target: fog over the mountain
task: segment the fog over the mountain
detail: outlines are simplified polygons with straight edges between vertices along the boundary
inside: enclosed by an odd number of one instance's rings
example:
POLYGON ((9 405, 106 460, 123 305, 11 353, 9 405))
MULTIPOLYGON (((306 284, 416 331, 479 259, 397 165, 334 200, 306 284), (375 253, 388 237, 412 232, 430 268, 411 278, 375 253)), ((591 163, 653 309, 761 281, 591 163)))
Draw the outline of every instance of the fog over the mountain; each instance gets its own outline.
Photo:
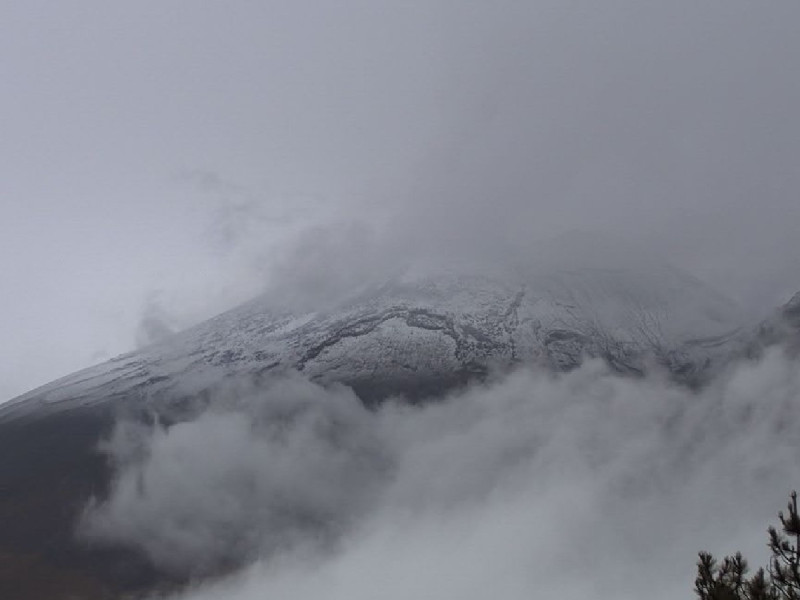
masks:
POLYGON ((176 573, 200 575, 246 565, 221 583, 201 586, 179 598, 396 599, 565 598, 688 598, 697 550, 745 551, 757 565, 766 558, 766 528, 800 477, 800 446, 796 437, 800 375, 795 361, 776 348, 758 362, 738 366, 698 394, 653 375, 644 379, 622 378, 595 361, 560 377, 524 370, 420 407, 391 402, 372 413, 347 389, 325 389, 293 377, 257 391, 244 385, 220 391, 215 410, 169 429, 120 427, 106 449, 122 469, 109 502, 90 508, 82 531, 92 539, 121 540, 139 545, 158 565, 176 573))
MULTIPOLYGON (((800 289, 800 141, 799 2, 714 0, 704 2, 411 0, 406 2, 324 1, 62 3, 9 0, 0 5, 0 288, 0 402, 84 366, 159 340, 263 292, 277 306, 303 310, 329 307, 356 288, 414 265, 418 270, 456 263, 492 270, 595 266, 674 264, 738 303, 746 323, 768 313, 800 289)), ((226 572, 224 580, 201 583, 174 599, 395 599, 670 598, 690 596, 696 551, 743 551, 759 564, 765 556, 765 529, 800 478, 797 429, 800 376, 796 360, 776 347, 756 362, 735 364, 700 391, 678 386, 660 373, 626 379, 594 361, 560 376, 523 368, 418 407, 395 401, 367 410, 347 387, 325 388, 294 375, 258 387, 248 380, 219 387, 214 409, 170 428, 121 423, 103 447, 119 469, 110 499, 88 505, 79 531, 90 540, 134 543, 160 568, 180 576, 226 572)))
POLYGON ((206 318, 267 288, 286 299, 319 303, 402 260, 462 256, 525 262, 538 241, 575 230, 602 232, 685 267, 756 313, 768 310, 796 290, 800 274, 794 239, 800 224, 798 185, 800 78, 796 74, 798 3, 787 0, 763 5, 742 0, 661 3, 536 1, 491 3, 474 1, 205 3, 145 1, 122 5, 89 0, 74 4, 11 0, 0 7, 0 73, 6 93, 2 94, 0 261, 2 339, 0 395, 6 397, 206 318))

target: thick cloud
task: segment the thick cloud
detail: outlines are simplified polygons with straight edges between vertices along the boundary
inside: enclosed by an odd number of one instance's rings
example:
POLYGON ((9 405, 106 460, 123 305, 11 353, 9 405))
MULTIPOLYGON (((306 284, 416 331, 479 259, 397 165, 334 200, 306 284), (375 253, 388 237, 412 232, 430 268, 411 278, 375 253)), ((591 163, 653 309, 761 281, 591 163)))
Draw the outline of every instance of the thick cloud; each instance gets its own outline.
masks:
POLYGON ((625 380, 596 362, 559 376, 526 370, 421 407, 392 403, 370 413, 344 389, 325 390, 301 380, 282 381, 265 391, 245 395, 222 411, 143 436, 121 430, 109 447, 122 469, 110 501, 87 512, 87 531, 92 535, 139 544, 160 566, 185 573, 202 573, 238 565, 250 565, 224 582, 188 593, 192 600, 224 596, 244 600, 267 597, 316 598, 513 598, 670 598, 690 593, 696 551, 730 552, 741 548, 757 563, 765 557, 765 528, 800 478, 800 449, 796 437, 800 382, 796 363, 775 349, 757 363, 740 365, 700 392, 691 392, 656 377, 625 380))
MULTIPOLYGON (((599 231, 684 266, 755 311, 766 310, 788 297, 800 281, 800 265, 794 255, 794 232, 800 224, 796 192, 800 183, 794 166, 800 158, 800 132, 791 107, 800 102, 800 83, 789 71, 795 41, 787 26, 799 16, 797 4, 779 3, 766 10, 745 2, 707 3, 678 2, 656 7, 618 1, 599 5, 542 1, 522 3, 452 5, 441 27, 446 62, 434 79, 419 78, 441 94, 415 116, 434 133, 417 136, 413 155, 393 164, 400 175, 391 179, 371 172, 358 178, 365 186, 339 200, 338 222, 358 218, 375 231, 366 250, 363 243, 330 245, 331 237, 346 236, 348 224, 331 223, 328 236, 312 231, 296 241, 296 255, 285 251, 265 278, 281 291, 287 286, 286 272, 317 281, 335 281, 339 273, 364 277, 394 268, 398 259, 426 261, 443 257, 523 263, 540 257, 542 240, 575 230, 599 231), (321 258, 318 264, 307 260, 311 253, 321 258)), ((400 139, 386 135, 384 150, 400 139)))
POLYGON ((368 506, 372 494, 390 467, 365 410, 350 390, 325 391, 306 382, 291 380, 274 385, 259 397, 245 397, 239 410, 205 414, 194 421, 163 429, 147 430, 129 423, 122 423, 106 446, 121 470, 110 503, 90 509, 84 534, 96 538, 136 542, 164 569, 181 574, 203 574, 287 549, 309 537, 322 542, 340 532, 368 506))

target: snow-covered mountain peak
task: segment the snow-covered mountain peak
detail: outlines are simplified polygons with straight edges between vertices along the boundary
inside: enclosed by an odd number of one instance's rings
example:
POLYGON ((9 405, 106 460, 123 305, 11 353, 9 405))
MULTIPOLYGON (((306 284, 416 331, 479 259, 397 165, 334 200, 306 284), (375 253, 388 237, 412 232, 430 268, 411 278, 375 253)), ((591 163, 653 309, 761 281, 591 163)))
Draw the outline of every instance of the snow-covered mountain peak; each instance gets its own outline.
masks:
POLYGON ((0 413, 38 404, 59 407, 120 399, 156 402, 192 397, 215 383, 236 375, 259 377, 292 369, 320 382, 341 382, 352 386, 365 398, 373 400, 399 393, 417 397, 432 394, 490 371, 528 365, 559 370, 575 367, 587 356, 602 358, 620 372, 642 372, 647 364, 660 363, 673 372, 693 378, 717 361, 729 340, 734 340, 741 324, 735 305, 691 276, 665 265, 646 269, 592 267, 530 272, 440 266, 409 270, 399 276, 354 292, 350 297, 323 311, 275 311, 268 296, 258 298, 164 341, 78 373, 25 395, 0 413))

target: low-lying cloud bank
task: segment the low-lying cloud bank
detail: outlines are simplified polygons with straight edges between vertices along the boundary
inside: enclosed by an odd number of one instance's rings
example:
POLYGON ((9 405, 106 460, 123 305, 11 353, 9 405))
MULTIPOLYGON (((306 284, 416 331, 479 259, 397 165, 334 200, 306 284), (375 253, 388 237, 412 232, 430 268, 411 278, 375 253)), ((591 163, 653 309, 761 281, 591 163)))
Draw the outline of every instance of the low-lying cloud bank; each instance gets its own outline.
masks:
POLYGON ((91 536, 137 544, 162 568, 191 576, 239 567, 228 579, 187 591, 180 599, 391 599, 670 598, 690 596, 697 550, 744 551, 755 563, 766 557, 764 532, 789 490, 800 483, 800 369, 782 351, 772 350, 758 363, 741 365, 696 394, 657 376, 631 380, 614 375, 596 361, 561 376, 523 370, 419 408, 392 402, 371 413, 345 388, 324 389, 301 379, 282 380, 187 423, 149 430, 121 426, 107 447, 119 466, 119 478, 109 501, 88 510, 83 529, 91 536))

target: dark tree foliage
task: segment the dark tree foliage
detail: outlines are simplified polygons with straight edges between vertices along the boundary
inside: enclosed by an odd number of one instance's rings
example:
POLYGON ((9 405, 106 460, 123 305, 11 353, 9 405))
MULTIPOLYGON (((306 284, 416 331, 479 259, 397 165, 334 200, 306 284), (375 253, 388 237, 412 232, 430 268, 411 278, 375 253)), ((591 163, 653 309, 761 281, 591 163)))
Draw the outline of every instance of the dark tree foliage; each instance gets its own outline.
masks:
POLYGON ((700 552, 697 567, 697 576, 695 580, 695 592, 700 600, 800 600, 800 517, 797 505, 797 493, 792 491, 788 505, 788 515, 779 512, 780 528, 768 527, 769 541, 768 546, 772 554, 767 569, 760 568, 752 577, 748 577, 748 564, 740 553, 726 557, 719 563, 710 553, 700 552))

